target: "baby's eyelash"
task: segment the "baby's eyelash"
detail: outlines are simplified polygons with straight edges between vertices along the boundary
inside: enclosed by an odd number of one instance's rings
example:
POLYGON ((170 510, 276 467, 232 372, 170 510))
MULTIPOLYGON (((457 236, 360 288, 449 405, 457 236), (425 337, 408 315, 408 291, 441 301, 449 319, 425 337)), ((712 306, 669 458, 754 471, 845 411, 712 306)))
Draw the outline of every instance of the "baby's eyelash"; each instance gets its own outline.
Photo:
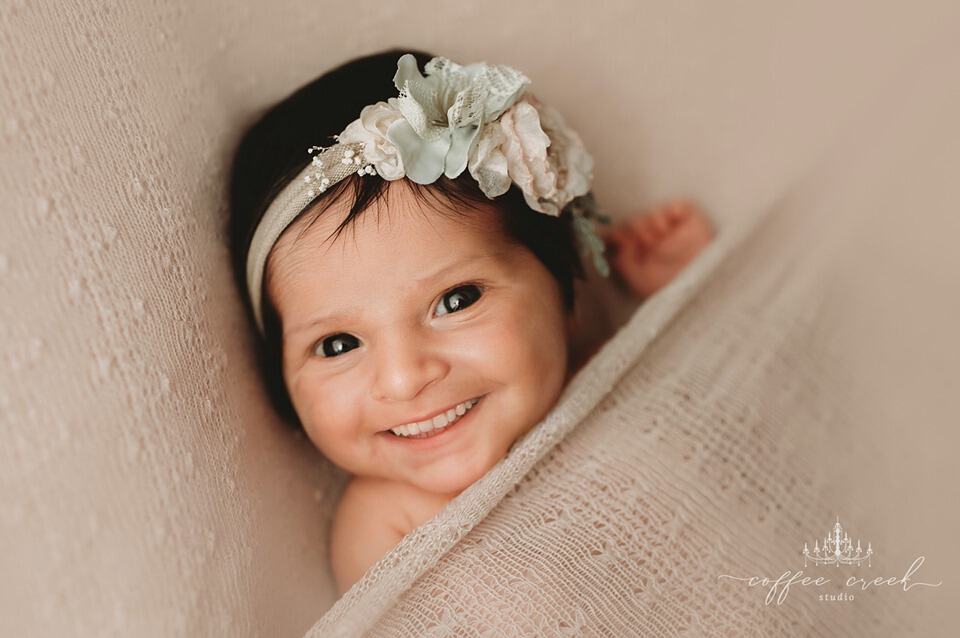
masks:
POLYGON ((455 284, 442 292, 437 298, 437 300, 441 299, 445 295, 459 288, 467 286, 475 286, 483 293, 487 292, 488 288, 487 283, 481 280, 470 280, 455 284))

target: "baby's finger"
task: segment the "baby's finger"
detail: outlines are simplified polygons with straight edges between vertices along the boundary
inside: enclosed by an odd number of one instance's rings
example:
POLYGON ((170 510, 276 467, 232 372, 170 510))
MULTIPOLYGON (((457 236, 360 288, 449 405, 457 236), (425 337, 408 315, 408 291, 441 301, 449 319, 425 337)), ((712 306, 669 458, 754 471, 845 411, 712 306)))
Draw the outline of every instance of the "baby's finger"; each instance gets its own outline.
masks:
POLYGON ((677 223, 686 219, 692 214, 694 208, 692 203, 690 200, 683 199, 673 201, 665 208, 671 222, 677 223))
POLYGON ((643 260, 648 251, 648 246, 643 240, 638 233, 631 229, 623 234, 617 246, 615 256, 618 261, 621 268, 625 267, 629 267, 643 260))
POLYGON ((607 245, 621 245, 629 241, 630 237, 630 231, 622 225, 616 225, 614 226, 603 227, 600 233, 600 237, 607 245))
POLYGON ((656 233, 651 223, 650 215, 645 215, 639 219, 631 226, 636 236, 636 240, 642 245, 646 247, 654 244, 657 238, 656 233))
POLYGON ((651 222, 659 238, 664 236, 670 229, 671 225, 671 220, 665 211, 659 211, 653 215, 651 222))

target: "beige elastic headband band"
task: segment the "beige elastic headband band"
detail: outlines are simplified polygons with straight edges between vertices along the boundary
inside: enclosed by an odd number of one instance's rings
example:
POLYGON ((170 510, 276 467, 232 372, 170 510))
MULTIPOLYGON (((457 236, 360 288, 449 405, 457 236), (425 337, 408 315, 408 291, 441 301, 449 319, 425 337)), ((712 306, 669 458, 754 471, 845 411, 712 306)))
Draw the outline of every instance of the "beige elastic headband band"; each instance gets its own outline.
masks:
MULTIPOLYGON (((314 200, 319 193, 352 174, 376 174, 371 165, 363 166, 362 153, 363 144, 337 144, 315 155, 311 163, 298 174, 279 194, 271 203, 254 233, 247 255, 246 278, 255 318, 260 333, 264 335, 264 327, 262 306, 263 284, 267 259, 273 247, 283 232, 314 200)), ((307 151, 312 152, 319 147, 313 147, 307 151)))

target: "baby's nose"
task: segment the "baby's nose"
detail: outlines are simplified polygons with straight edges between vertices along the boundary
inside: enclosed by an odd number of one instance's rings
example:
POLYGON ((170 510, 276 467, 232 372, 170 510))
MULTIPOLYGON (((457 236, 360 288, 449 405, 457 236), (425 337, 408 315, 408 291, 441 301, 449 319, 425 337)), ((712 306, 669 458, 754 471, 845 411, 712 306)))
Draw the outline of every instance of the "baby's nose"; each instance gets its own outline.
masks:
POLYGON ((373 360, 375 365, 373 395, 376 399, 384 401, 407 401, 416 397, 427 387, 443 378, 447 374, 448 366, 443 357, 433 351, 428 344, 409 335, 397 335, 387 340, 381 339, 376 345, 377 352, 373 360))

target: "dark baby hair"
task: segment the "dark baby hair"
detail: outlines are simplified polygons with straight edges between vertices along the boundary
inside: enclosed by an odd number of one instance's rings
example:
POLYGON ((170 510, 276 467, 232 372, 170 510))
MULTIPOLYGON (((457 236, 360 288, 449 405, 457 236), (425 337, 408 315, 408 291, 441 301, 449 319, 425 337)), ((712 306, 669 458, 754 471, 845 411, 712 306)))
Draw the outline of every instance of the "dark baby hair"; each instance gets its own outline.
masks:
MULTIPOLYGON (((363 107, 398 95, 393 82, 398 60, 406 52, 414 55, 421 69, 434 56, 421 51, 393 49, 351 60, 327 72, 271 107, 242 135, 233 158, 229 189, 229 238, 233 275, 240 291, 251 327, 256 330, 252 306, 247 289, 246 258, 253 235, 273 198, 312 161, 307 149, 312 145, 329 146, 336 142, 333 137, 359 116, 363 107)), ((559 283, 565 310, 574 311, 574 279, 585 277, 576 244, 571 212, 565 211, 557 218, 530 209, 515 183, 507 192, 493 200, 487 197, 467 170, 453 180, 444 176, 426 187, 407 180, 420 202, 428 195, 445 211, 466 215, 478 204, 496 206, 508 238, 530 249, 559 283)), ((282 332, 279 318, 265 287, 262 303, 265 338, 257 340, 257 358, 269 396, 280 416, 293 428, 301 428, 282 376, 282 332)), ((383 198, 389 181, 378 177, 351 175, 318 195, 298 217, 312 213, 311 225, 339 197, 352 190, 353 206, 335 232, 341 232, 371 205, 383 198)))

